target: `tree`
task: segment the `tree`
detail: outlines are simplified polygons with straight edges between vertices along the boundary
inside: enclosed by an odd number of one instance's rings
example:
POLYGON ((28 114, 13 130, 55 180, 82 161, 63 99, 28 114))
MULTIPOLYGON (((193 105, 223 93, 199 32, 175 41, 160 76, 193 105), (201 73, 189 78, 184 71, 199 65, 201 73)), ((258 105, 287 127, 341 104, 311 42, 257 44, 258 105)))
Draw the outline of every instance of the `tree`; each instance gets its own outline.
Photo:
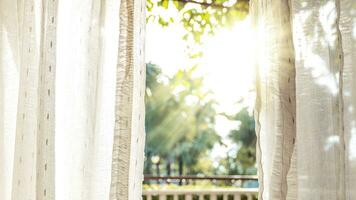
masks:
POLYGON ((201 41, 201 36, 207 34, 214 34, 218 28, 231 26, 233 24, 237 21, 244 19, 248 13, 249 7, 249 0, 177 0, 148 0, 147 5, 148 15, 147 20, 159 23, 163 26, 167 26, 171 23, 180 22, 188 32, 184 36, 185 39, 192 39, 198 43, 201 41))
MULTIPOLYGON (((193 77, 194 69, 178 71, 172 78, 165 77, 161 72, 158 66, 147 64, 146 116, 146 132, 147 132, 145 173, 150 173, 151 165, 149 156, 158 155, 162 158, 161 160, 166 166, 167 175, 171 173, 171 167, 173 163, 178 165, 179 174, 188 173, 203 173, 208 170, 200 161, 209 149, 212 149, 216 142, 220 142, 220 138, 214 129, 216 113, 214 109, 216 102, 210 98, 209 92, 202 90, 202 85, 203 79, 200 77, 193 77), (183 169, 188 170, 184 172, 183 169)), ((147 19, 148 22, 158 23, 164 27, 177 23, 185 28, 186 32, 182 37, 191 44, 198 44, 202 42, 203 36, 214 34, 219 28, 232 26, 236 21, 243 20, 248 13, 249 5, 249 0, 147 0, 147 8, 148 12, 147 19)), ((233 135, 238 134, 238 131, 230 134, 232 139, 241 146, 236 157, 227 159, 224 165, 230 170, 229 174, 237 174, 237 172, 246 173, 246 169, 253 164, 255 159, 250 154, 255 152, 253 144, 242 140, 243 139, 233 135), (229 166, 236 166, 231 171, 229 166)), ((200 52, 194 52, 188 51, 191 56, 198 57, 203 54, 200 52)), ((235 116, 228 116, 233 120, 240 121, 237 115, 235 116)))
POLYGON ((239 148, 235 157, 227 156, 226 160, 223 160, 222 165, 227 169, 229 174, 255 174, 256 152, 256 143, 255 124, 253 116, 249 112, 247 107, 243 107, 239 112, 232 116, 225 115, 229 119, 240 123, 238 129, 231 130, 229 134, 230 139, 239 146, 239 148))
POLYGON ((179 175, 182 175, 185 166, 190 172, 201 156, 206 154, 207 150, 211 149, 215 143, 221 140, 215 130, 215 120, 216 112, 214 108, 215 104, 214 100, 210 98, 210 92, 202 89, 203 78, 193 76, 195 69, 194 67, 188 70, 180 70, 171 78, 163 76, 157 65, 147 64, 146 114, 146 160, 145 172, 149 173, 151 168, 150 157, 154 155, 159 155, 167 164, 167 172, 170 172, 170 167, 173 161, 178 161, 179 175))

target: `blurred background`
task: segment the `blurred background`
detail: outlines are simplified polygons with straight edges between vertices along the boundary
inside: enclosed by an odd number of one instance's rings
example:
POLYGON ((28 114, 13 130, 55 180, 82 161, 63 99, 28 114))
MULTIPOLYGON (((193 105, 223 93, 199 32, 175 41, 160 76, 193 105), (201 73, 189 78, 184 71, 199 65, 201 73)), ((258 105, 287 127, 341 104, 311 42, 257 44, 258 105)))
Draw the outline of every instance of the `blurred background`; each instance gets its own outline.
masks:
POLYGON ((147 68, 146 93, 146 139, 144 172, 145 176, 144 189, 171 188, 177 189, 181 188, 254 188, 258 187, 256 176, 256 140, 253 115, 254 95, 254 70, 252 66, 252 39, 248 14, 249 0, 147 0, 146 64, 147 68))

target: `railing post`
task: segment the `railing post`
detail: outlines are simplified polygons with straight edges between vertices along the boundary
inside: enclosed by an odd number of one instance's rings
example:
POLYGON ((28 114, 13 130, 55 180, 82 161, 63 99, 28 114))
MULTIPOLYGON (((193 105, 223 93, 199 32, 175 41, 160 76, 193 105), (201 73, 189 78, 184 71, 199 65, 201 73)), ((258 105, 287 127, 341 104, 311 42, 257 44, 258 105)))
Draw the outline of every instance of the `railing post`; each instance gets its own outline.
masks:
POLYGON ((228 200, 228 194, 223 194, 223 200, 228 200))
POLYGON ((234 194, 234 200, 241 200, 241 195, 239 194, 234 194))
POLYGON ((183 196, 184 200, 204 200, 205 196, 209 196, 209 200, 229 200, 231 195, 232 198, 233 196, 233 200, 240 200, 246 196, 248 200, 253 200, 258 193, 258 189, 251 189, 238 188, 234 189, 169 189, 147 190, 143 190, 143 196, 147 200, 151 200, 155 198, 159 198, 156 200, 166 200, 171 198, 171 200, 179 200, 180 196, 183 196))
POLYGON ((211 194, 210 196, 210 200, 217 200, 217 195, 215 194, 211 194))
POLYGON ((192 195, 190 194, 186 194, 185 196, 185 200, 192 200, 192 195))

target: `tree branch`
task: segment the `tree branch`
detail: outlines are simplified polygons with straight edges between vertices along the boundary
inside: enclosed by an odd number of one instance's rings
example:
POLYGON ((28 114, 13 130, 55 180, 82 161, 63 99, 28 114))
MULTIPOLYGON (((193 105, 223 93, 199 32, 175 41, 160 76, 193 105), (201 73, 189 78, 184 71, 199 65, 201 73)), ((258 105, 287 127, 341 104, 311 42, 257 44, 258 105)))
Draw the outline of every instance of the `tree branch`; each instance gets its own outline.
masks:
POLYGON ((233 6, 229 7, 230 6, 225 6, 222 4, 210 3, 204 2, 200 2, 193 0, 162 0, 165 1, 173 1, 185 3, 189 3, 196 4, 206 7, 213 7, 223 9, 223 8, 230 9, 234 8, 233 6))
POLYGON ((204 2, 200 2, 192 0, 173 0, 171 1, 176 1, 184 3, 189 3, 201 5, 205 7, 209 7, 224 8, 230 8, 228 7, 227 7, 221 4, 217 4, 204 2))

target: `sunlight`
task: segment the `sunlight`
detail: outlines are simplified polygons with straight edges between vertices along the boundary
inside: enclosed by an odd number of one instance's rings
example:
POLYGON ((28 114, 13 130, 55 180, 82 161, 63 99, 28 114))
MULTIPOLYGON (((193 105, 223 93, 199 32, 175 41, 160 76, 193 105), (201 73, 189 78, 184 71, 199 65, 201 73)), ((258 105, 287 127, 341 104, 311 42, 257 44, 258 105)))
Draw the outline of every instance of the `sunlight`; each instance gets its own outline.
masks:
POLYGON ((252 59, 252 36, 248 18, 229 29, 223 29, 214 36, 206 39, 203 45, 203 56, 197 60, 190 59, 186 54, 185 44, 182 40, 181 36, 183 31, 180 26, 172 26, 168 28, 162 28, 161 26, 149 23, 147 30, 147 48, 146 62, 152 62, 162 67, 163 72, 171 77, 177 70, 190 67, 199 62, 201 63, 198 68, 199 75, 203 75, 205 79, 204 85, 206 89, 212 91, 219 104, 218 110, 221 112, 234 113, 240 109, 236 103, 243 97, 245 98, 244 105, 252 107, 254 102, 252 90, 253 88, 254 70, 251 63, 252 59))
MULTIPOLYGON (((187 54, 186 44, 181 38, 184 31, 181 26, 171 26, 168 28, 163 28, 158 24, 148 23, 147 33, 146 62, 151 62, 162 67, 163 73, 170 77, 180 69, 188 68, 198 63, 197 74, 204 77, 204 88, 213 92, 213 98, 217 100, 218 105, 216 110, 220 113, 235 114, 240 110, 242 106, 248 106, 251 113, 254 103, 254 69, 252 65, 252 61, 253 35, 250 29, 250 22, 248 18, 238 23, 234 27, 221 29, 216 35, 204 38, 204 43, 201 48, 203 52, 203 57, 194 60, 188 57, 187 54)), ((224 158, 231 151, 236 151, 237 147, 228 137, 230 130, 239 125, 222 116, 217 118, 216 125, 216 130, 222 138, 224 145, 216 144, 212 150, 210 155, 214 160, 224 158)))
POLYGON ((237 24, 231 29, 223 29, 215 36, 206 42, 204 54, 201 67, 199 68, 204 75, 206 87, 214 92, 215 96, 219 103, 219 111, 230 113, 235 113, 240 109, 236 103, 242 98, 246 99, 246 105, 252 107, 254 100, 251 96, 251 91, 253 88, 253 77, 252 56, 251 33, 248 19, 237 24))
POLYGON ((356 159, 356 151, 355 147, 356 143, 356 128, 353 127, 355 127, 355 121, 352 121, 351 125, 353 128, 351 128, 351 134, 349 142, 349 146, 348 149, 349 147, 348 158, 351 162, 352 161, 356 159))
POLYGON ((144 163, 145 183, 147 188, 159 186, 175 185, 179 188, 206 185, 217 187, 228 186, 257 189, 256 143, 255 124, 253 114, 255 99, 255 49, 257 42, 256 31, 252 29, 249 13, 249 0, 224 0, 220 1, 198 0, 189 1, 181 0, 147 0, 147 8, 148 14, 146 26, 146 87, 150 89, 146 93, 145 103, 146 111, 145 117, 146 139, 145 154, 147 158, 144 163), (253 175, 253 178, 243 181, 231 175, 253 175), (161 160, 154 162, 151 158, 158 155, 161 160), (171 180, 172 176, 178 176, 178 180, 171 180), (154 176, 160 176, 161 180, 157 180, 154 176), (195 181, 195 176, 199 176, 199 180, 195 181), (183 176, 192 176, 193 179, 187 178, 183 176), (219 176, 219 180, 212 177, 219 176))

